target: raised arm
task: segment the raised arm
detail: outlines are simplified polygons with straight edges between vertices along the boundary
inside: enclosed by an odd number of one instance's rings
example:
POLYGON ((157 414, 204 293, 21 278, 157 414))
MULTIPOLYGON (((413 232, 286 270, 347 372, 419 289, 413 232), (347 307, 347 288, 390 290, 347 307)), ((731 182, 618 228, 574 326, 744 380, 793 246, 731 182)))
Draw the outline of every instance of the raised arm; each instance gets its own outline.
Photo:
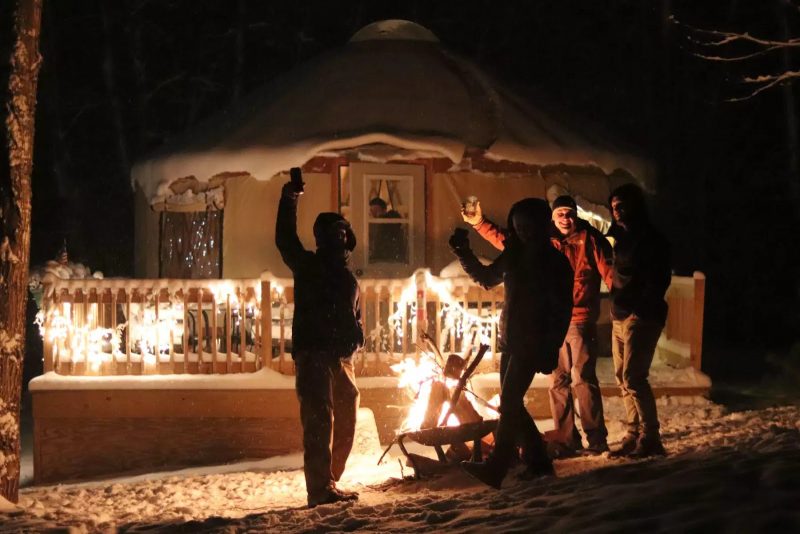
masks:
POLYGON ((507 232, 490 220, 485 218, 482 213, 480 202, 476 202, 474 212, 467 213, 465 205, 461 206, 461 214, 464 221, 475 229, 481 237, 482 237, 498 250, 504 250, 504 244, 507 237, 507 232))
POLYGON ((477 225, 473 225, 473 227, 481 237, 497 249, 502 251, 505 247, 505 241, 507 237, 506 231, 487 218, 483 218, 477 225))
POLYGON ((505 262, 504 254, 501 254, 491 265, 483 265, 475 255, 469 246, 469 240, 464 229, 460 231, 464 234, 458 232, 454 233, 449 242, 451 249, 458 258, 464 270, 471 279, 485 289, 489 289, 503 282, 504 276, 504 271, 503 266, 505 262))
POLYGON ((298 268, 302 260, 309 253, 304 248, 297 234, 297 205, 299 193, 295 189, 294 184, 290 182, 284 185, 279 203, 277 217, 275 233, 275 242, 285 264, 293 271, 298 268))

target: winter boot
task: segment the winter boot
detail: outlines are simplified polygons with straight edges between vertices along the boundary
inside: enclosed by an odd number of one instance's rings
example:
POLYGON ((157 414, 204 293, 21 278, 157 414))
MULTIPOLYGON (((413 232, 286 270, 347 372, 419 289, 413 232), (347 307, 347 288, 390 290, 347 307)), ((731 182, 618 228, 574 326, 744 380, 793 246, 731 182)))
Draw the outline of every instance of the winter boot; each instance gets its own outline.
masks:
POLYGON ((580 454, 584 456, 599 456, 605 453, 609 452, 610 449, 605 441, 591 444, 587 447, 581 450, 580 454))
POLYGON ((329 504, 346 501, 353 501, 358 500, 358 493, 341 490, 332 485, 319 492, 308 496, 308 509, 314 508, 319 505, 329 504))
POLYGON ((620 448, 611 452, 610 456, 615 458, 620 457, 625 457, 630 455, 636 448, 639 436, 633 432, 629 432, 623 437, 620 448))
POLYGON ((506 473, 506 469, 501 469, 490 460, 484 462, 479 462, 467 461, 461 462, 462 468, 472 477, 496 489, 500 489, 506 473))
POLYGON ((522 472, 517 475, 518 480, 529 481, 548 476, 555 476, 555 472, 552 461, 548 458, 544 458, 529 464, 522 472))
POLYGON ((644 458, 652 456, 666 456, 666 452, 660 439, 660 435, 656 434, 642 434, 639 438, 634 449, 628 456, 632 458, 644 458))

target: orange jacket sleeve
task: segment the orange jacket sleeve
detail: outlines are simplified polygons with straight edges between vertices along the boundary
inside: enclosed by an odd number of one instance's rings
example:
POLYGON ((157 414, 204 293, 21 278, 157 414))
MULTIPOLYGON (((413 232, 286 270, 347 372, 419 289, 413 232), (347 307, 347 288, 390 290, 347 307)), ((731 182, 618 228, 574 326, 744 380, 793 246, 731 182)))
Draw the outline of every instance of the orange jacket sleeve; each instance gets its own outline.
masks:
POLYGON ((487 241, 493 246, 499 250, 504 250, 504 243, 507 237, 507 232, 487 218, 483 218, 482 221, 473 227, 481 237, 487 241))

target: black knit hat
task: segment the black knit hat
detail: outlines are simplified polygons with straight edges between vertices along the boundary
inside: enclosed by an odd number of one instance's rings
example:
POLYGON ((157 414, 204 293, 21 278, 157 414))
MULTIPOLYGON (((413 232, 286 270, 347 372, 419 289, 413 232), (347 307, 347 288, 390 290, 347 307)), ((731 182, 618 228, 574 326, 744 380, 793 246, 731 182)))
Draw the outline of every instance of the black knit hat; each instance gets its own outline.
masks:
POLYGON ((571 196, 567 195, 563 195, 556 198, 553 202, 552 206, 552 210, 554 211, 559 208, 569 208, 577 212, 577 206, 575 200, 571 196))

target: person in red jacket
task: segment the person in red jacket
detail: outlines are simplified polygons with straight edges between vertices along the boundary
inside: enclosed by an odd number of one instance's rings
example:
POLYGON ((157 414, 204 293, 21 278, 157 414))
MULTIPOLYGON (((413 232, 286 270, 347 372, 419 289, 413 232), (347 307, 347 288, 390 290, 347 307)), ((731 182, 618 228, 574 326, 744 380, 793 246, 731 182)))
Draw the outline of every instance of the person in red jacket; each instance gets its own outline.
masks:
MULTIPOLYGON (((601 279, 610 288, 612 284, 612 247, 604 236, 587 222, 577 217, 577 205, 572 197, 564 195, 554 199, 550 243, 567 257, 574 272, 572 319, 565 340, 559 352, 558 367, 552 372, 549 393, 550 406, 555 428, 548 436, 548 446, 553 457, 571 456, 580 450, 583 454, 596 455, 608 451, 607 434, 604 419, 601 393, 596 373, 597 349, 597 333, 596 322, 599 316, 601 279), (578 405, 578 415, 589 446, 583 448, 581 436, 575 425, 575 400, 578 405)), ((462 211, 462 218, 497 249, 503 250, 507 232, 483 216, 478 202, 474 217, 462 211)))

